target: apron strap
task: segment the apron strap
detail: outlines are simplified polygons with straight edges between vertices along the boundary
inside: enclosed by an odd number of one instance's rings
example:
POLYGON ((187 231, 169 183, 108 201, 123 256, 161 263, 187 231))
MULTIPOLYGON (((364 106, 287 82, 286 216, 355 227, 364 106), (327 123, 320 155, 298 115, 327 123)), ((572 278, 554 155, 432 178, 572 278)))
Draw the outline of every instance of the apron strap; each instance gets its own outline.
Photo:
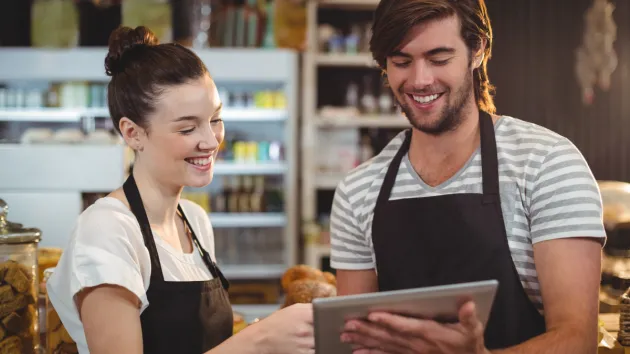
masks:
MULTIPOLYGON (((499 180, 498 161, 494 125, 491 116, 487 113, 483 111, 479 111, 480 138, 482 167, 483 199, 483 204, 495 203, 499 198, 499 180)), ((411 140, 411 128, 405 132, 405 137, 403 143, 390 163, 377 199, 376 207, 383 205, 389 200, 402 159, 409 149, 411 140)))
POLYGON ((227 290, 229 289, 229 281, 225 277, 221 271, 216 263, 212 259, 210 254, 204 249, 199 241, 184 212, 181 206, 182 205, 178 205, 178 210, 180 213, 191 234, 191 237, 197 248, 200 253, 203 260, 206 265, 214 278, 218 278, 221 282, 224 289, 227 290))
POLYGON ((375 208, 388 202, 393 188, 399 167, 403 157, 408 151, 410 146, 411 136, 411 128, 405 132, 405 137, 403 142, 397 153, 391 161, 390 163, 380 190, 375 208))
POLYGON ((164 281, 161 265, 155 242, 150 226, 150 224, 133 174, 132 172, 122 186, 131 210, 135 216, 139 224, 145 245, 149 251, 151 263, 151 281, 153 284, 153 279, 157 279, 160 281, 164 281))
POLYGON ((483 191, 483 203, 486 204, 495 203, 500 198, 498 160, 494 125, 491 117, 487 112, 481 111, 479 113, 481 155, 482 167, 483 191))

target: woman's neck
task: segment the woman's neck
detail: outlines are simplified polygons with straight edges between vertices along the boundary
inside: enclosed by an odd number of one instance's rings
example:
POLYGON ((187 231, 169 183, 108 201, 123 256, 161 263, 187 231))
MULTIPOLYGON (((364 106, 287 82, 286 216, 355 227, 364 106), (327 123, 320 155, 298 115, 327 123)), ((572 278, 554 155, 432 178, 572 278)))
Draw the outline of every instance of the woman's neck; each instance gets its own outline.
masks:
POLYGON ((178 205, 183 187, 179 186, 168 185, 156 178, 154 174, 149 171, 140 163, 134 165, 133 174, 150 224, 157 226, 165 226, 173 223, 175 219, 178 205))

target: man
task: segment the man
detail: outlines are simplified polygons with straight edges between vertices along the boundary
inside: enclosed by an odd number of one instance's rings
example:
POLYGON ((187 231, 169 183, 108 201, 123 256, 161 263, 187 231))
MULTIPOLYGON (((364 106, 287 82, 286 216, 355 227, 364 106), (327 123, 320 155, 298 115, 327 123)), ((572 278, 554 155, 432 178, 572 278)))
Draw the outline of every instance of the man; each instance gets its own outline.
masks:
POLYGON ((486 68, 491 53, 492 31, 484 0, 382 0, 375 12, 371 50, 412 128, 396 136, 381 153, 349 173, 336 189, 331 218, 332 266, 337 269, 338 293, 343 295, 495 279, 500 283, 491 314, 485 329, 475 314, 475 304, 468 302, 460 308, 459 323, 454 325, 399 317, 389 314, 373 314, 368 321, 348 321, 341 340, 352 343, 358 353, 596 353, 601 246, 605 240, 599 187, 582 155, 568 139, 539 126, 512 117, 496 115, 486 68))

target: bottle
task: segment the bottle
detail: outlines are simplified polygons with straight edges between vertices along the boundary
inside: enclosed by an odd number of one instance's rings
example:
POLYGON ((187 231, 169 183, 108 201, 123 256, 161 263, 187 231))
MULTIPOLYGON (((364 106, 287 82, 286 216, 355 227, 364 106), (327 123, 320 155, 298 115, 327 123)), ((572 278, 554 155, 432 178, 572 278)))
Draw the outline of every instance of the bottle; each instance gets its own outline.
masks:
POLYGON ((362 163, 368 160, 374 156, 374 152, 372 146, 370 137, 366 135, 365 135, 361 137, 360 152, 360 163, 362 163))
POLYGON ((358 85, 354 82, 350 82, 347 88, 346 95, 345 103, 346 107, 359 108, 359 90, 358 85))
POLYGON ((227 206, 228 204, 227 212, 232 213, 237 213, 239 210, 239 197, 241 193, 241 185, 240 176, 234 176, 232 180, 229 194, 227 197, 227 206))
POLYGON ((384 87, 382 87, 380 95, 378 100, 379 112, 382 114, 389 114, 392 112, 393 104, 393 100, 388 88, 384 87))
POLYGON ((223 177, 223 190, 218 193, 215 193, 214 199, 214 203, 212 208, 213 212, 223 213, 227 212, 227 202, 231 191, 230 184, 228 177, 223 177))
POLYGON ((251 212, 256 213, 260 213, 265 212, 265 196, 264 198, 265 190, 265 181, 264 176, 256 176, 255 179, 253 190, 252 189, 250 204, 251 212))
POLYGON ((252 212, 250 202, 253 189, 253 176, 243 176, 242 181, 242 185, 241 192, 238 197, 238 211, 242 213, 247 213, 252 212))
POLYGON ((363 84, 363 94, 361 98, 361 107, 364 114, 375 114, 377 111, 377 105, 376 98, 373 92, 372 81, 371 77, 365 74, 363 84))

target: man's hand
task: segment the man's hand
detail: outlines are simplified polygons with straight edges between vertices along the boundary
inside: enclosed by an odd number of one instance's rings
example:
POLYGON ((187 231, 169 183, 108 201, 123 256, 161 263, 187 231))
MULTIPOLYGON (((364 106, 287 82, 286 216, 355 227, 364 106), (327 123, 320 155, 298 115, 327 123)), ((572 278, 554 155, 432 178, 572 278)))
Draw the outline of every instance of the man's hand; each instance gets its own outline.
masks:
POLYGON ((368 321, 360 321, 354 320, 347 322, 341 337, 342 341, 353 345, 353 354, 399 354, 422 353, 459 354, 488 354, 484 344, 484 328, 477 316, 474 302, 468 301, 459 310, 459 324, 441 324, 431 320, 421 320, 384 313, 373 313, 368 316, 368 321))

